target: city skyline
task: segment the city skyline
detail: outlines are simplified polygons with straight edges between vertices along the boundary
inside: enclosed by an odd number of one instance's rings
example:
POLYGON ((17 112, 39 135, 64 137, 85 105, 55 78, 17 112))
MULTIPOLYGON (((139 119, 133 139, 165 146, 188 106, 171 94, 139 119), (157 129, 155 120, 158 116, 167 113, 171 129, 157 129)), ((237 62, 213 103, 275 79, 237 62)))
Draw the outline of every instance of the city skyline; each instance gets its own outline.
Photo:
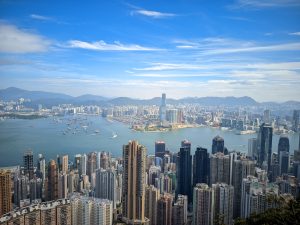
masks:
POLYGON ((0 32, 1 88, 15 86, 31 90, 41 90, 64 93, 77 96, 85 93, 107 96, 122 96, 148 98, 154 97, 153 93, 165 92, 174 98, 190 96, 249 96, 259 101, 277 101, 298 100, 300 95, 299 88, 300 50, 299 1, 252 1, 239 0, 227 2, 204 2, 200 4, 195 1, 187 3, 177 1, 171 4, 150 2, 126 2, 118 1, 100 2, 88 5, 82 3, 74 4, 58 2, 52 4, 38 3, 30 1, 25 3, 17 2, 1 2, 0 32))

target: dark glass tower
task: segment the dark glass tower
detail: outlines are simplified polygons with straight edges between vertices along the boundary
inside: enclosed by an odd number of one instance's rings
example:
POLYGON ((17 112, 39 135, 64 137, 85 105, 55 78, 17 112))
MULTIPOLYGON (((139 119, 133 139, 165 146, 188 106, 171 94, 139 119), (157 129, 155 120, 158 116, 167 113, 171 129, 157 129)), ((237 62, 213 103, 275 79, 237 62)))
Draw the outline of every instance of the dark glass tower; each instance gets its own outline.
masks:
POLYGON ((263 123, 260 127, 260 129, 258 135, 258 149, 257 147, 258 155, 258 163, 260 167, 265 166, 267 166, 268 170, 271 168, 271 164, 272 148, 272 135, 273 129, 270 125, 263 123))
POLYGON ((33 156, 33 152, 31 151, 27 151, 26 153, 25 151, 23 158, 24 166, 24 170, 25 174, 28 174, 29 175, 29 179, 32 179, 34 174, 33 156))
POLYGON ((178 152, 177 163, 177 184, 176 197, 179 194, 188 196, 188 202, 192 202, 192 157, 190 151, 191 153, 191 143, 185 140, 186 141, 182 141, 180 151, 178 152))
POLYGON ((193 159, 193 186, 196 186, 197 183, 204 183, 208 184, 209 166, 209 153, 207 153, 207 149, 201 147, 197 147, 193 159))
POLYGON ((212 154, 214 154, 218 152, 220 152, 224 153, 224 139, 218 135, 218 136, 215 137, 212 142, 212 154))
POLYGON ((281 136, 279 140, 278 147, 278 158, 279 156, 281 151, 289 152, 290 147, 289 142, 289 138, 286 136, 281 136))
POLYGON ((165 142, 163 141, 156 141, 155 144, 155 156, 158 157, 163 158, 163 157, 165 153, 165 142))
POLYGON ((293 128, 292 126, 293 131, 297 132, 298 130, 299 124, 300 114, 300 110, 294 110, 293 115, 293 128))

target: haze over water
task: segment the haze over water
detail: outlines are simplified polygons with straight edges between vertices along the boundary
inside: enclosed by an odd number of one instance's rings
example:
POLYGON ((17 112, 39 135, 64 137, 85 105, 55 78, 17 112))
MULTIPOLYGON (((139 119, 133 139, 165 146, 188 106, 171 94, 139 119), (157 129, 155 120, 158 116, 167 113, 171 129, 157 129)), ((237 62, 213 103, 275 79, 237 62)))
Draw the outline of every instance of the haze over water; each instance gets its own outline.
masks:
MULTIPOLYGON (((10 119, 0 122, 0 167, 16 165, 22 165, 22 157, 24 152, 29 149, 33 150, 36 160, 39 153, 43 154, 46 158, 46 160, 55 159, 58 154, 64 155, 69 154, 69 160, 73 160, 75 154, 87 153, 91 151, 107 151, 111 153, 113 157, 117 157, 122 156, 122 145, 127 143, 130 140, 137 140, 148 148, 148 154, 154 154, 154 142, 157 140, 162 140, 166 142, 166 147, 173 152, 178 152, 181 140, 188 139, 192 144, 192 151, 193 153, 198 145, 206 148, 211 152, 212 139, 217 135, 222 136, 225 141, 225 145, 230 151, 235 149, 243 152, 247 152, 248 144, 248 139, 257 136, 257 134, 237 135, 233 132, 229 131, 223 131, 219 129, 207 127, 182 129, 168 132, 139 132, 129 129, 129 126, 118 122, 108 120, 99 116, 77 116, 75 117, 58 117, 62 122, 58 122, 50 118, 30 120, 10 119), (76 123, 72 122, 74 118, 78 118, 76 123), (112 138, 114 133, 118 134, 116 138, 112 138), (86 132, 83 127, 87 123, 86 132), (100 133, 96 133, 97 129, 100 133), (64 136, 63 132, 67 132, 64 136), (69 123, 69 130, 67 123, 69 123)), ((291 154, 298 146, 298 134, 289 134, 291 154)), ((277 151, 279 135, 273 134, 273 151, 277 151)))

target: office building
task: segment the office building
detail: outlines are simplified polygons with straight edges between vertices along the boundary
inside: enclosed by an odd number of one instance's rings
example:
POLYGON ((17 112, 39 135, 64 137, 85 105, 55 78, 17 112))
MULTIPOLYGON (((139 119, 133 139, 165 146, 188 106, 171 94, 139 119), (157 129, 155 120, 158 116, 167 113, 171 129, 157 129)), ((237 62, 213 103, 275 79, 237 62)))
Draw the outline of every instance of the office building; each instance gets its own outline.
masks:
POLYGON ((143 145, 139 145, 137 141, 130 141, 128 144, 123 146, 123 179, 122 202, 122 211, 123 221, 127 224, 149 224, 149 220, 145 216, 145 195, 146 157, 146 149, 143 145))
POLYGON ((84 155, 81 155, 80 160, 80 166, 79 164, 80 168, 79 170, 80 176, 85 175, 87 175, 87 158, 86 154, 82 154, 84 155))
POLYGON ((43 154, 39 154, 37 169, 37 176, 43 180, 44 182, 46 175, 46 163, 45 158, 41 155, 43 154))
POLYGON ((166 193, 162 195, 161 196, 157 203, 157 225, 172 225, 172 206, 173 198, 171 194, 166 194, 166 193))
POLYGON ((215 184, 212 184, 212 189, 214 193, 214 197, 213 201, 214 207, 214 221, 220 221, 222 225, 223 224, 229 225, 233 224, 233 206, 234 190, 233 186, 223 183, 219 183, 215 184))
POLYGON ((281 151, 289 152, 290 148, 289 140, 288 136, 282 136, 279 138, 278 149, 278 158, 279 156, 281 151))
POLYGON ((224 145, 224 139, 218 135, 218 137, 217 135, 214 139, 213 137, 212 144, 212 154, 214 154, 218 152, 225 153, 223 154, 228 154, 228 152, 224 145))
POLYGON ((178 153, 176 167, 177 165, 177 185, 176 196, 180 195, 179 194, 188 196, 188 201, 192 203, 192 164, 191 147, 191 143, 185 140, 183 141, 182 141, 180 150, 178 153))
POLYGON ((229 155, 224 155, 223 153, 219 152, 210 156, 210 174, 209 181, 210 185, 217 183, 225 183, 230 184, 230 159, 229 155))
POLYGON ((87 156, 87 174, 89 178, 89 182, 91 182, 92 176, 95 173, 96 169, 96 163, 97 159, 96 159, 97 157, 96 152, 90 152, 87 156))
POLYGON ((287 174, 289 170, 290 159, 289 156, 289 152, 285 151, 280 151, 279 156, 279 167, 280 175, 285 174, 287 174))
POLYGON ((48 165, 47 183, 47 201, 55 200, 58 199, 58 170, 57 165, 55 160, 51 160, 48 165))
POLYGON ((206 184, 202 183, 198 183, 194 188, 193 195, 193 225, 212 225, 214 222, 214 191, 206 184))
POLYGON ((157 203, 160 196, 160 190, 156 188, 152 185, 148 186, 147 186, 145 190, 145 217, 147 217, 150 221, 149 225, 156 225, 157 223, 157 203))
POLYGON ((193 186, 196 186, 197 183, 207 183, 208 185, 209 171, 209 154, 207 151, 207 149, 201 147, 197 147, 193 159, 193 186))
POLYGON ((16 174, 14 178, 14 204, 15 204, 20 207, 20 202, 23 200, 27 199, 29 194, 28 191, 29 181, 28 176, 22 175, 18 175, 16 174))
POLYGON ((30 180, 31 178, 32 180, 34 173, 33 156, 33 152, 31 151, 26 151, 23 156, 24 170, 25 175, 28 175, 30 180))
POLYGON ((271 123, 271 111, 267 109, 268 110, 264 110, 263 122, 269 124, 271 123))
POLYGON ((186 225, 187 223, 187 218, 188 210, 187 212, 188 206, 188 201, 187 196, 183 195, 178 195, 177 199, 172 208, 172 221, 173 219, 172 225, 186 225))
POLYGON ((300 114, 300 110, 294 110, 293 113, 293 122, 292 127, 293 131, 298 132, 299 130, 299 124, 300 114))
POLYGON ((64 155, 63 157, 62 155, 60 162, 61 160, 61 172, 66 174, 67 172, 68 174, 68 155, 64 155))
POLYGON ((0 170, 0 217, 4 214, 12 210, 12 202, 11 183, 11 172, 8 170, 0 170))
POLYGON ((258 160, 257 158, 258 164, 259 166, 264 169, 269 170, 271 165, 272 147, 272 139, 273 129, 271 126, 264 123, 260 126, 260 128, 258 134, 258 144, 257 148, 258 160))
POLYGON ((178 110, 176 109, 168 109, 166 113, 166 120, 171 124, 177 124, 178 122, 178 110))
POLYGON ((162 95, 161 104, 159 110, 159 116, 161 124, 161 125, 165 125, 164 124, 166 120, 166 95, 164 92, 162 95))
POLYGON ((164 141, 156 141, 155 144, 155 156, 158 157, 159 157, 163 158, 166 153, 165 141, 164 143, 164 141))
POLYGON ((257 159, 257 138, 252 138, 248 140, 248 156, 254 159, 257 159))

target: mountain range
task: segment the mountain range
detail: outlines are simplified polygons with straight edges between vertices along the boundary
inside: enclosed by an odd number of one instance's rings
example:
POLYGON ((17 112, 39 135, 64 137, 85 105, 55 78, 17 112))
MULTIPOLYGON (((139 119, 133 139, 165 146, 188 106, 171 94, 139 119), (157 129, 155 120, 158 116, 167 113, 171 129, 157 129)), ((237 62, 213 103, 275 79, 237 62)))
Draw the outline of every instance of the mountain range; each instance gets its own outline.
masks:
MULTIPOLYGON (((14 87, 10 87, 8 88, 0 90, 0 100, 9 101, 13 100, 14 101, 20 98, 31 99, 29 106, 35 107, 39 104, 42 104, 44 106, 49 107, 60 104, 68 104, 66 103, 77 105, 98 105, 102 106, 117 105, 160 105, 161 99, 160 97, 156 97, 151 99, 137 99, 125 97, 110 98, 94 95, 87 94, 76 97, 64 94, 40 91, 30 91, 14 87)), ((280 106, 289 106, 295 105, 296 108, 300 108, 300 102, 296 101, 290 101, 282 103, 269 102, 263 103, 256 102, 253 98, 246 96, 242 97, 190 97, 179 99, 171 99, 167 98, 167 104, 188 104, 197 103, 202 105, 211 106, 225 105, 228 106, 251 106, 268 105, 273 107, 280 106)))

